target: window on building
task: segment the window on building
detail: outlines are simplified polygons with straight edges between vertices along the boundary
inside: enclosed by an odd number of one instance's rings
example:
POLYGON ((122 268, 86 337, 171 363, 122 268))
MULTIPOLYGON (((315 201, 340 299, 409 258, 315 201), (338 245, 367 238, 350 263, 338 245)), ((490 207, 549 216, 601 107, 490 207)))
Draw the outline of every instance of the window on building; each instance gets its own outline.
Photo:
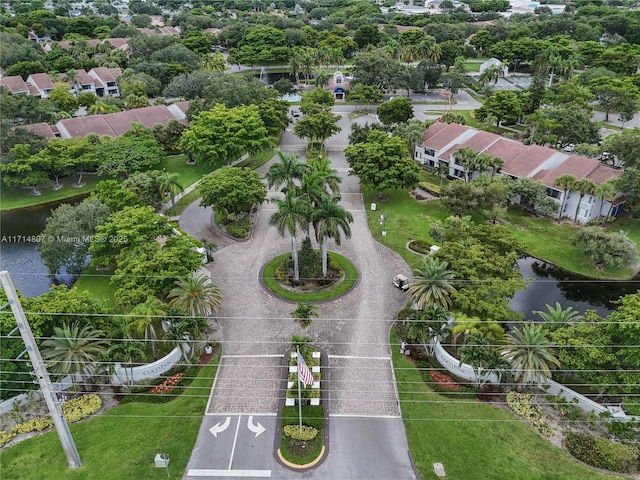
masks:
POLYGON ((561 192, 557 190, 551 188, 547 188, 546 192, 547 196, 548 196, 555 199, 559 199, 561 195, 561 192))
POLYGON ((432 157, 435 156, 435 150, 431 149, 425 148, 425 154, 432 157))

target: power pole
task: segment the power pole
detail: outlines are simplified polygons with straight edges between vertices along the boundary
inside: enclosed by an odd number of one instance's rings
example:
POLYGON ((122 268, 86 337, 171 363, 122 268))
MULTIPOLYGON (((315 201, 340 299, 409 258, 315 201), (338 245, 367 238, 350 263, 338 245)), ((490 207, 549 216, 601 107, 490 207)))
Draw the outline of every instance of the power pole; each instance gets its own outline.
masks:
POLYGON ((7 271, 1 271, 0 276, 0 282, 6 294, 21 335, 40 386, 41 393, 45 400, 66 456, 69 468, 77 468, 82 465, 79 455, 65 419, 62 413, 59 402, 53 389, 46 367, 39 350, 10 276, 7 271))

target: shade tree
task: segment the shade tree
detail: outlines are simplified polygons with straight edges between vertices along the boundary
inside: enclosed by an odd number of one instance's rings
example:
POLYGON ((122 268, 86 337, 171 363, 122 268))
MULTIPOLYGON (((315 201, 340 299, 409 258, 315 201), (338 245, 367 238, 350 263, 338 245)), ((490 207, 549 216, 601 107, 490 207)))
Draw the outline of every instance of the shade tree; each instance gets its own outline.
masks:
POLYGON ((266 188, 259 173, 248 168, 226 166, 204 176, 197 187, 202 196, 200 206, 212 206, 215 210, 226 212, 226 214, 235 216, 246 211, 252 204, 261 204, 266 198, 266 188))

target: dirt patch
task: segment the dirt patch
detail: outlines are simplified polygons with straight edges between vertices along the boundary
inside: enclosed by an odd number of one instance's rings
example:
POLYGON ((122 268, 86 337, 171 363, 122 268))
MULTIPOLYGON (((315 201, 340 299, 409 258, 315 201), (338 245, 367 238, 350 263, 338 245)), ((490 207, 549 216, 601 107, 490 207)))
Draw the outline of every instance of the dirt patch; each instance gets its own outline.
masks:
POLYGON ((432 200, 437 200, 438 197, 420 188, 415 188, 409 192, 409 195, 415 200, 419 202, 424 202, 432 200))

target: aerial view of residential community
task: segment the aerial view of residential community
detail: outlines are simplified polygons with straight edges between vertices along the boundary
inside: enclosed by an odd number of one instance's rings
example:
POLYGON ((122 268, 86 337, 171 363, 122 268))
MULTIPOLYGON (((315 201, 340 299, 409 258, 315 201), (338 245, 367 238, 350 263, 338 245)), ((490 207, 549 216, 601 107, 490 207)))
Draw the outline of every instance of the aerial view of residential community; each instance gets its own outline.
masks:
POLYGON ((10 0, 0 2, 0 480, 276 479, 339 480, 571 480, 640 479, 640 3, 636 0, 81 0, 10 0))

